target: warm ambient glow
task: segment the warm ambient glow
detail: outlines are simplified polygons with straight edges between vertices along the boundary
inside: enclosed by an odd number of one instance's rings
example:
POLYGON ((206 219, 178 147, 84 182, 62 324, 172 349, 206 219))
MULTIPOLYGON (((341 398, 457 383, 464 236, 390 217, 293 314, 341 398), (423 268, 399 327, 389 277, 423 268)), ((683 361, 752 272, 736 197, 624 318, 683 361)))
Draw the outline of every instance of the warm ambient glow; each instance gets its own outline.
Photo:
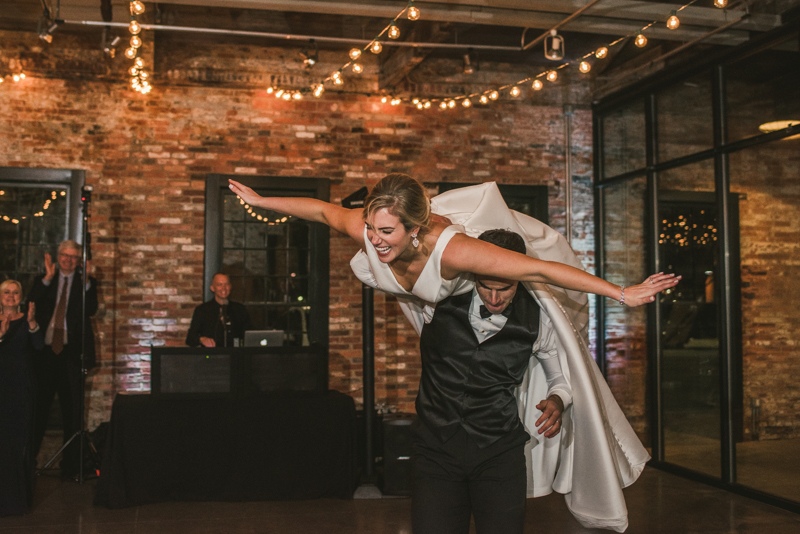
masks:
MULTIPOLYGON (((777 121, 773 121, 762 124, 759 126, 759 130, 763 133, 770 133, 776 131, 782 130, 791 126, 800 125, 800 120, 781 120, 777 121)), ((783 139, 796 139, 800 138, 800 134, 792 135, 783 139)))

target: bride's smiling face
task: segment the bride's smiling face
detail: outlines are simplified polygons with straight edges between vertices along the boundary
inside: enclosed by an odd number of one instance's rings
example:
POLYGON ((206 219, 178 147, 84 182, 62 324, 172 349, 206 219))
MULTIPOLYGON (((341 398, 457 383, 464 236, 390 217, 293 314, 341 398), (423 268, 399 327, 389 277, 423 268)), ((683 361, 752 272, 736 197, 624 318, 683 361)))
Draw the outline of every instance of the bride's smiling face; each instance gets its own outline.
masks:
POLYGON ((408 231, 398 217, 389 212, 388 208, 382 208, 375 213, 370 221, 366 221, 368 239, 375 246, 379 259, 386 264, 395 260, 412 247, 412 232, 408 231))

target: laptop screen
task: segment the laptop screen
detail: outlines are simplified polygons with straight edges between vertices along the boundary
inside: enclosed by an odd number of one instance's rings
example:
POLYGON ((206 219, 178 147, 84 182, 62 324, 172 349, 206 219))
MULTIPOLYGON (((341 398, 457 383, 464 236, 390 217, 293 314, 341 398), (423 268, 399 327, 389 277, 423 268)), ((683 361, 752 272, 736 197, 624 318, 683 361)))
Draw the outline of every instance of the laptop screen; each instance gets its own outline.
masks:
POLYGON ((244 347, 279 347, 283 345, 284 337, 284 330, 251 330, 245 332, 244 343, 244 347))

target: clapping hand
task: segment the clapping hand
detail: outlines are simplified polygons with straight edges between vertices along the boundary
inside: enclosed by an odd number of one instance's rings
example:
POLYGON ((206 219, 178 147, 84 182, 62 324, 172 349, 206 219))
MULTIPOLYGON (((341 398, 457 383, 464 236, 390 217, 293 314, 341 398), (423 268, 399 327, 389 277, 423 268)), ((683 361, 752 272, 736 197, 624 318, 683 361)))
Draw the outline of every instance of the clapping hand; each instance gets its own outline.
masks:
POLYGON ((55 275, 56 265, 53 261, 52 257, 49 253, 45 253, 44 257, 45 263, 45 269, 46 273, 44 278, 48 283, 52 280, 55 275))
POLYGON ((31 301, 28 305, 28 312, 27 319, 29 326, 29 330, 34 330, 37 325, 35 314, 35 303, 31 301))
POLYGON ((8 314, 3 315, 0 321, 0 337, 4 336, 6 333, 8 331, 11 319, 11 313, 6 313, 8 314))

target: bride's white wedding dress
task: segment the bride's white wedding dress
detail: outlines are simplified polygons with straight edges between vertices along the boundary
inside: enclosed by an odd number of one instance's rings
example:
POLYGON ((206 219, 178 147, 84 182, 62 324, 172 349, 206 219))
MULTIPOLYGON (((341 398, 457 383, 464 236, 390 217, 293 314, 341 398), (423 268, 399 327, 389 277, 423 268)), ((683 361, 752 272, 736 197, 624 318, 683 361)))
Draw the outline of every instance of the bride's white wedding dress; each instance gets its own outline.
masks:
MULTIPOLYGON (((535 423, 541 413, 534 406, 547 395, 547 383, 537 358, 531 358, 526 379, 518 390, 520 417, 532 438, 527 444, 526 457, 528 464, 528 495, 536 498, 555 491, 564 494, 567 506, 581 524, 589 528, 604 528, 622 532, 628 527, 627 510, 621 489, 633 483, 641 473, 649 457, 612 395, 588 349, 588 299, 586 294, 543 284, 525 283, 526 287, 550 318, 557 335, 562 369, 573 390, 573 404, 564 413, 562 430, 556 438, 548 439, 537 435, 535 423)), ((445 281, 441 276, 441 255, 454 234, 461 233, 476 237, 485 230, 502 228, 517 232, 525 239, 529 256, 545 260, 561 262, 582 269, 581 264, 562 235, 535 219, 507 208, 494 182, 450 191, 433 198, 431 202, 433 212, 449 219, 454 224, 444 230, 419 278, 409 293, 399 284, 387 264, 381 262, 365 233, 365 248, 351 260, 351 267, 358 278, 365 284, 396 295, 405 314, 418 333, 434 311, 436 303, 451 295, 471 291, 475 284, 468 276, 445 281)))

